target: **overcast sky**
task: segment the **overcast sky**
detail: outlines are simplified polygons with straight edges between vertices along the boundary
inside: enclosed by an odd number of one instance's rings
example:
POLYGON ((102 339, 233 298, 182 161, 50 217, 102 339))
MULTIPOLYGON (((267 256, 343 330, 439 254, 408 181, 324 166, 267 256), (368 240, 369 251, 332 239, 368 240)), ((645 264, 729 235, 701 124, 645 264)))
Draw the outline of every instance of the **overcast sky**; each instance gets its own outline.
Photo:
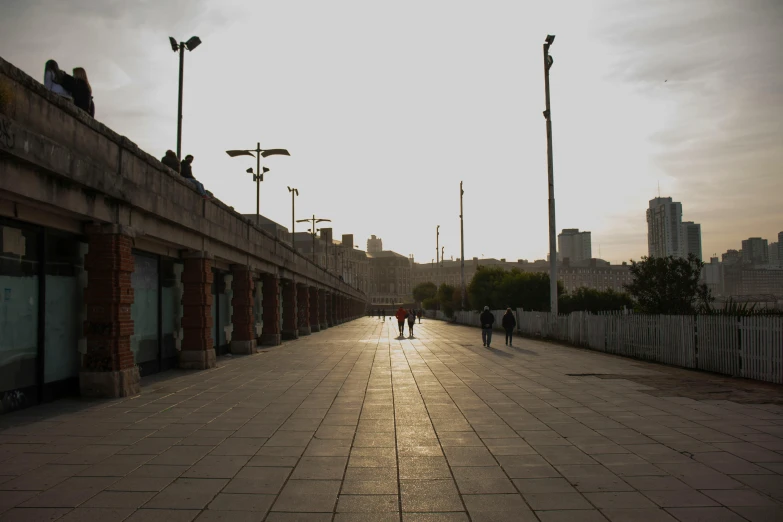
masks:
POLYGON ((263 163, 271 169, 261 187, 261 213, 290 228, 291 200, 286 185, 299 188, 296 216, 332 218, 335 237, 351 232, 363 250, 370 233, 382 237, 385 247, 424 262, 435 258, 435 227, 439 225, 446 258, 459 257, 459 181, 465 181, 465 257, 544 259, 548 250, 547 183, 542 47, 546 33, 556 34, 551 81, 557 228, 592 230, 593 256, 619 262, 647 254, 645 210, 650 199, 660 193, 683 203, 683 219, 701 223, 704 257, 740 246, 741 240, 755 235, 774 240, 783 227, 783 5, 780 0, 582 0, 550 2, 422 0, 369 1, 99 0, 0 0, 0 55, 41 81, 45 60, 55 58, 63 69, 85 66, 93 87, 97 118, 156 157, 176 147, 178 59, 167 41, 199 35, 203 45, 185 56, 183 153, 195 155, 194 174, 219 198, 242 213, 255 213, 255 187, 246 171, 256 160, 227 157, 225 149, 288 147, 292 157, 270 157, 263 163))

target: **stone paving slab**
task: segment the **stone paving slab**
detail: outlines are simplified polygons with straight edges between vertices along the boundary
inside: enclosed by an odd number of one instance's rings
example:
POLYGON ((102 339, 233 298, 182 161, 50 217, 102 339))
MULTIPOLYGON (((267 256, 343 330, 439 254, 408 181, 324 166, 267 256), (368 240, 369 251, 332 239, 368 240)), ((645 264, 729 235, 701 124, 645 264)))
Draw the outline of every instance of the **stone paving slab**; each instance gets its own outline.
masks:
POLYGON ((144 379, 141 396, 117 400, 63 400, 0 417, 0 521, 155 521, 353 522, 577 521, 783 521, 783 387, 676 369, 534 340, 516 339, 513 346, 482 347, 477 329, 427 320, 416 326, 416 338, 398 338, 391 321, 364 318, 248 356, 221 357, 217 369, 201 372, 172 371, 144 379))

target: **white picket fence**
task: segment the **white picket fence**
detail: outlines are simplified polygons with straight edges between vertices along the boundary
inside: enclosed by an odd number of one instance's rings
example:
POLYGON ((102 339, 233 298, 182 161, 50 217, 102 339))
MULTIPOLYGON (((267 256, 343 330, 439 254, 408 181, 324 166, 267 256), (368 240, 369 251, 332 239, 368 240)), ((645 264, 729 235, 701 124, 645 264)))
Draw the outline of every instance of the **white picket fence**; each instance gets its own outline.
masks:
MULTIPOLYGON (((612 354, 683 367, 710 371, 727 375, 783 384, 783 316, 750 316, 746 317, 702 316, 594 315, 584 312, 556 316, 545 312, 531 312, 518 309, 515 313, 518 333, 526 336, 552 339, 612 354)), ((479 327, 479 312, 462 311, 455 313, 454 322, 479 327)), ((504 310, 494 310, 495 327, 499 329, 504 310)), ((439 311, 433 318, 448 320, 439 311)))

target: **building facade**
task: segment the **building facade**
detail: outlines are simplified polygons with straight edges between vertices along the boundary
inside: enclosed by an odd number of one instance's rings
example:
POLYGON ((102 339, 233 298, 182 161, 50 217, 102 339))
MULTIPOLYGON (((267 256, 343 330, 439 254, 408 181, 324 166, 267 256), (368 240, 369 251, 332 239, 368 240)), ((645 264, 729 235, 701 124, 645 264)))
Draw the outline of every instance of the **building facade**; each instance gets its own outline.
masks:
POLYGON ((648 237, 648 256, 653 257, 681 256, 682 248, 681 244, 682 222, 682 205, 678 202, 673 202, 671 197, 663 198, 658 197, 649 201, 649 207, 647 211, 648 237))
POLYGON ((389 308, 411 303, 413 299, 412 294, 411 262, 407 257, 392 251, 366 253, 369 260, 369 278, 368 307, 380 306, 389 308))
POLYGON ((367 253, 377 253, 383 251, 382 239, 372 235, 367 241, 367 253))
POLYGON ((577 263, 592 258, 591 241, 591 232, 587 231, 580 232, 579 229, 564 229, 558 236, 558 262, 568 258, 572 263, 577 263))
POLYGON ((768 240, 758 237, 742 240, 742 261, 744 264, 763 265, 767 265, 769 261, 768 244, 768 240))
POLYGON ((701 225, 693 222, 683 222, 681 228, 681 257, 686 258, 691 254, 695 255, 700 261, 702 257, 701 225))

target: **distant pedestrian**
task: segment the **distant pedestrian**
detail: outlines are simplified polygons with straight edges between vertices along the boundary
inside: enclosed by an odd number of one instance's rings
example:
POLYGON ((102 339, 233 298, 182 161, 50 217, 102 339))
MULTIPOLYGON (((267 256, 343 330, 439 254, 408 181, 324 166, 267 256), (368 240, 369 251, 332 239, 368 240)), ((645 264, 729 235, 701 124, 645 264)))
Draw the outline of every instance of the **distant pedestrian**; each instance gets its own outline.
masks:
POLYGON ((70 92, 62 85, 57 81, 58 77, 61 73, 56 61, 50 59, 45 63, 44 84, 45 88, 52 92, 70 100, 73 101, 73 98, 70 92))
POLYGON ((480 320, 482 329, 482 336, 483 346, 490 347, 491 340, 492 336, 492 329, 495 319, 494 314, 490 311, 488 306, 485 306, 483 311, 480 316, 480 320))
POLYGON ((162 163, 179 174, 181 166, 179 161, 175 153, 171 150, 167 150, 164 156, 161 160, 161 164, 162 163))
POLYGON ((419 319, 419 324, 421 324, 421 320, 423 313, 422 309, 418 309, 417 313, 418 321, 419 319))
POLYGON ((204 197, 208 197, 207 196, 205 189, 202 183, 195 179, 192 172, 192 163, 194 158, 192 155, 188 155, 181 161, 180 173, 183 177, 187 179, 193 184, 196 189, 198 193, 204 197))
POLYGON ((386 314, 385 309, 382 309, 381 314, 382 312, 382 320, 386 321, 386 314))
POLYGON ((508 346, 512 346, 512 337, 514 328, 516 325, 516 320, 511 308, 507 308, 507 309, 502 319, 502 325, 505 331, 505 344, 508 346))
POLYGON ((73 69, 73 75, 71 76, 61 70, 57 76, 58 82, 67 90, 71 93, 75 105, 94 118, 95 109, 93 101, 92 90, 88 80, 87 74, 84 68, 78 67, 73 69))
POLYGON ((404 337, 404 330, 405 320, 408 314, 402 307, 399 307, 395 315, 396 319, 397 318, 400 337, 404 337))
POLYGON ((409 310, 407 318, 409 330, 409 334, 410 338, 413 338, 413 329, 416 319, 416 315, 415 311, 412 309, 410 310, 409 310))

